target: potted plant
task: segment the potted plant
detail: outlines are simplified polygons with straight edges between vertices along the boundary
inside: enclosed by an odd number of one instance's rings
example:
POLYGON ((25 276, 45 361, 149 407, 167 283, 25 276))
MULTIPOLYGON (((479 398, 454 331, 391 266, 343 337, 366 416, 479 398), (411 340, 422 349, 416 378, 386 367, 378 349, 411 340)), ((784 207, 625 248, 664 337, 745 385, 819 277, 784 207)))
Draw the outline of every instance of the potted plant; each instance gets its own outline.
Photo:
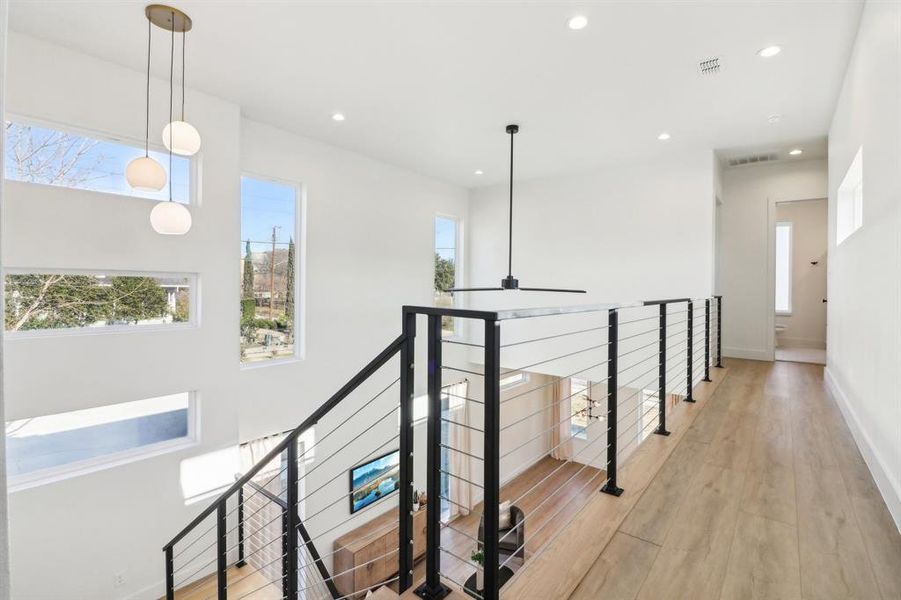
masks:
POLYGON ((484 552, 479 548, 472 552, 471 556, 471 560, 477 564, 476 579, 476 589, 481 592, 484 588, 484 552))

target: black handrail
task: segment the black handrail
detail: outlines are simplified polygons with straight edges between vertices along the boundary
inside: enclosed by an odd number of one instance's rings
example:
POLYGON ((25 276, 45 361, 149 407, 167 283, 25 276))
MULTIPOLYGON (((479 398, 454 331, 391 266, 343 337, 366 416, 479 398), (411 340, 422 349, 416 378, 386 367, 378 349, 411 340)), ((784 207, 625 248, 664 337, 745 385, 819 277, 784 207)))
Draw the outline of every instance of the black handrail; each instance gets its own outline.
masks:
POLYGON ((283 452, 290 444, 295 443, 298 437, 315 425, 367 379, 399 352, 405 341, 405 337, 402 333, 378 355, 354 376, 348 382, 296 428, 286 435, 285 439, 276 446, 272 450, 225 491, 211 504, 205 509, 163 547, 164 551, 170 549, 205 519, 214 512, 219 504, 224 502, 252 479, 266 465, 283 452))

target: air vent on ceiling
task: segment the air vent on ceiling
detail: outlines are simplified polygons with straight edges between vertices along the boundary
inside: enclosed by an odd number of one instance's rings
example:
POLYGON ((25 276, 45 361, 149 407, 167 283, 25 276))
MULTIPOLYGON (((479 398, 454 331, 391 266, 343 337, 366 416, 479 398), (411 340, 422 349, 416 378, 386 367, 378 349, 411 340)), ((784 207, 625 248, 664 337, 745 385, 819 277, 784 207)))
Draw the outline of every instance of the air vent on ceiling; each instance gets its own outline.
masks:
POLYGON ((713 75, 719 73, 721 66, 719 57, 714 57, 712 58, 706 59, 699 62, 699 71, 701 75, 713 75))
POLYGON ((766 162, 778 160, 778 154, 771 152, 769 153, 761 153, 729 158, 728 163, 729 167, 766 162))

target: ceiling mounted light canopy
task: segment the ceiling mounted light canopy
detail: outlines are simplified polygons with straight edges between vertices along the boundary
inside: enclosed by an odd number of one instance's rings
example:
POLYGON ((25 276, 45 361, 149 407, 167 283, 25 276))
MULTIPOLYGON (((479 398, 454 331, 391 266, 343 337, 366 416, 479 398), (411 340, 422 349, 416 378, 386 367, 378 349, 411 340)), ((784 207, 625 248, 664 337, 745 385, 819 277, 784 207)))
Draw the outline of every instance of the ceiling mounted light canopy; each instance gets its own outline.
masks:
MULTIPOLYGON (((170 73, 169 116, 168 123, 164 130, 164 141, 169 154, 169 199, 156 204, 150 213, 150 222, 156 232, 163 235, 184 235, 190 230, 192 223, 190 211, 182 204, 174 201, 172 191, 172 166, 173 154, 191 155, 197 152, 200 146, 200 137, 196 130, 184 120, 184 35, 192 26, 191 19, 184 13, 174 8, 162 5, 149 5, 144 12, 149 22, 170 31, 170 73), (182 120, 173 121, 174 91, 175 32, 182 32, 182 120)), ((149 89, 149 53, 148 55, 148 91, 149 89)))
POLYGON ((576 293, 586 293, 586 290, 572 289, 525 287, 520 287, 519 280, 512 275, 512 249, 513 227, 513 162, 514 136, 519 130, 519 126, 515 124, 506 125, 506 131, 510 138, 510 160, 509 193, 508 236, 508 275, 501 280, 500 287, 453 288, 443 291, 450 292, 499 291, 512 290, 549 292, 576 293))

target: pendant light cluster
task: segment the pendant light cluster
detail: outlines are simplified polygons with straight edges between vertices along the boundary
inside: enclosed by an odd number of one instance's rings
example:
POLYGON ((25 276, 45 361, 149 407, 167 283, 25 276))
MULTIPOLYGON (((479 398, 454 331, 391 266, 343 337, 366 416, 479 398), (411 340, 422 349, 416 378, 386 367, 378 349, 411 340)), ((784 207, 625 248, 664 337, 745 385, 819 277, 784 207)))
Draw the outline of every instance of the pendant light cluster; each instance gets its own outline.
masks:
POLYGON ((190 212, 183 204, 173 200, 171 175, 173 154, 192 156, 200 150, 201 140, 198 130, 185 120, 185 48, 186 34, 192 27, 192 21, 184 12, 168 6, 155 4, 146 7, 145 14, 148 22, 146 87, 145 94, 145 155, 131 161, 126 168, 126 179, 132 188, 143 191, 158 191, 163 189, 167 183, 166 171, 161 164, 149 156, 151 37, 153 25, 170 32, 170 63, 169 118, 162 134, 163 142, 169 153, 168 201, 159 202, 151 211, 150 220, 155 232, 166 235, 183 235, 190 230, 192 220, 190 212), (182 33, 181 92, 181 110, 179 120, 174 120, 175 33, 182 33))

